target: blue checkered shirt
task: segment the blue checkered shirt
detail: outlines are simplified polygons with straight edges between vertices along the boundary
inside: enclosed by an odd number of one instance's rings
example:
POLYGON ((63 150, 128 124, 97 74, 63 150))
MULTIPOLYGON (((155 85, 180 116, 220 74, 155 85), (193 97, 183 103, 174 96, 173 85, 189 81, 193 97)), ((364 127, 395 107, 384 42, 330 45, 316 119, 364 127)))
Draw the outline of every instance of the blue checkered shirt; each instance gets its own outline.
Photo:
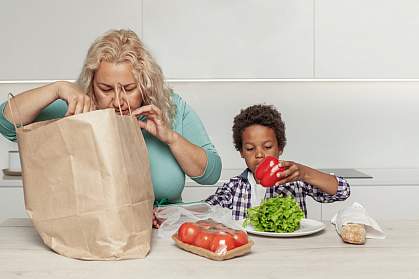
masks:
MULTIPOLYGON (((248 208, 252 207, 251 202, 251 185, 248 180, 249 169, 246 169, 243 173, 232 178, 217 189, 215 193, 207 198, 206 202, 211 205, 219 205, 232 210, 233 219, 238 220, 245 218, 248 208)), ((342 201, 346 199, 350 196, 350 187, 346 180, 341 177, 336 176, 338 183, 338 188, 336 194, 330 195, 311 185, 302 181, 296 181, 277 186, 267 188, 265 195, 265 199, 281 195, 292 195, 299 204, 305 215, 307 218, 306 195, 310 196, 315 200, 322 203, 329 203, 337 201, 342 201)))

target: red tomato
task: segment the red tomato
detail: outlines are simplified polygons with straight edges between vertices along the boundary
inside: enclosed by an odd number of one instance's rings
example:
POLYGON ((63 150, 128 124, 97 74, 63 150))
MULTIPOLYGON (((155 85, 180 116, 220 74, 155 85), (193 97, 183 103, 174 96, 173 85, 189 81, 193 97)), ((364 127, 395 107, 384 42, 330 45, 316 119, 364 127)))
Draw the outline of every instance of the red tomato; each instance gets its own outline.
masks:
POLYGON ((196 237, 195 242, 194 240, 194 245, 205 249, 209 250, 214 237, 214 233, 211 232, 206 230, 201 230, 196 237))
POLYGON ((235 243, 235 247, 238 247, 244 245, 248 243, 248 237, 246 232, 244 231, 238 230, 237 229, 233 235, 234 243, 235 243))
POLYGON ((227 233, 231 235, 234 235, 235 231, 236 230, 227 227, 223 227, 225 228, 220 229, 220 233, 222 232, 227 233))
POLYGON ((218 254, 224 254, 228 251, 234 249, 235 247, 233 236, 230 235, 225 233, 222 233, 215 235, 212 242, 210 246, 210 250, 215 253, 218 254))
POLYGON ((201 228, 204 229, 208 229, 212 227, 213 226, 212 223, 209 222, 204 220, 200 220, 195 223, 201 228))
POLYGON ((217 223, 213 226, 216 230, 217 229, 221 231, 225 229, 229 229, 223 224, 221 223, 217 223))
POLYGON ((184 222, 180 227, 178 231, 178 236, 181 241, 185 243, 192 244, 193 244, 198 234, 201 230, 197 224, 189 222, 184 222))
POLYGON ((269 173, 273 166, 278 164, 279 162, 280 161, 276 158, 272 156, 267 156, 258 166, 255 172, 255 175, 258 180, 262 180, 265 174, 269 173))

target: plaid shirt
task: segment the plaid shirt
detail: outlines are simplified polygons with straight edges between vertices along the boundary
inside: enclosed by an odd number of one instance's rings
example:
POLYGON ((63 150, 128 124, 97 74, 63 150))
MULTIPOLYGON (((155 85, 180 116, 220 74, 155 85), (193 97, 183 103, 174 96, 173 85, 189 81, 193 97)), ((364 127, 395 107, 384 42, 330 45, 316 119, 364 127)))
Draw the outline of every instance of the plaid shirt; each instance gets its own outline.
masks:
MULTIPOLYGON (((215 194, 210 196, 206 200, 206 202, 211 205, 219 205, 232 210, 233 219, 238 220, 245 218, 246 214, 248 208, 252 207, 251 202, 251 186, 248 180, 249 169, 247 169, 240 175, 232 178, 217 189, 215 194)), ((281 195, 292 195, 299 204, 305 215, 307 218, 307 211, 305 199, 307 195, 312 197, 315 200, 322 203, 330 203, 336 201, 342 201, 348 198, 350 194, 350 187, 346 180, 340 177, 336 176, 338 183, 338 188, 335 195, 330 195, 311 185, 302 181, 296 181, 277 186, 267 188, 265 195, 265 199, 281 195)))

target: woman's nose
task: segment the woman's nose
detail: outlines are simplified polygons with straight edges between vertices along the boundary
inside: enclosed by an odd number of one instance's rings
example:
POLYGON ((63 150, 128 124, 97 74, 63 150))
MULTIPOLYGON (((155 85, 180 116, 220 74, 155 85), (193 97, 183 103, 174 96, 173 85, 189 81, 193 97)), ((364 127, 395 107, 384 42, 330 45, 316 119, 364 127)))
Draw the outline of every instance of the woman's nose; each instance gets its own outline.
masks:
POLYGON ((115 84, 114 89, 113 102, 113 106, 116 108, 123 105, 123 99, 121 87, 119 84, 115 84))
POLYGON ((118 106, 122 105, 123 102, 121 94, 120 94, 116 92, 114 92, 113 101, 113 106, 116 107, 120 107, 118 106))

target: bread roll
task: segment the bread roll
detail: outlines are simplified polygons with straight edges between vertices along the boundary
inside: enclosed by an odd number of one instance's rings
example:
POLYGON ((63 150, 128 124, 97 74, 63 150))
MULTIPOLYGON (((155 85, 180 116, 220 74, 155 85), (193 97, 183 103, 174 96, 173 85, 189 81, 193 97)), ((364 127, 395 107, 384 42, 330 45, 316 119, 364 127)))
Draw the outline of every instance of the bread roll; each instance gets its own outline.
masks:
POLYGON ((365 244, 366 240, 366 233, 365 226, 362 224, 347 224, 342 227, 341 233, 341 237, 343 240, 345 242, 353 244, 365 244))

